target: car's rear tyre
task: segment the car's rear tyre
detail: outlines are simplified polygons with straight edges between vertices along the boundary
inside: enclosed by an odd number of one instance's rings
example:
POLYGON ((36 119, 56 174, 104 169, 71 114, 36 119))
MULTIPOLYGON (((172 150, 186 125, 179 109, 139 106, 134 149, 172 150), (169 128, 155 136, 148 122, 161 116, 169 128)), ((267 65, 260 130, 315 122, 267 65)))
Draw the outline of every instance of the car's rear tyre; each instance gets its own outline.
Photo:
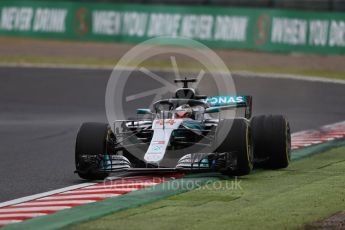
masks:
POLYGON ((86 162, 79 156, 84 155, 94 155, 103 154, 107 153, 107 136, 109 135, 109 131, 108 124, 92 122, 87 123, 83 123, 78 132, 76 141, 75 152, 75 163, 78 175, 83 179, 94 180, 101 180, 105 178, 110 174, 98 171, 97 165, 93 165, 88 162, 86 162))
POLYGON ((234 176, 241 176, 246 175, 250 173, 253 167, 253 161, 252 142, 251 138, 250 127, 248 121, 244 119, 226 119, 219 122, 216 134, 216 140, 221 140, 221 141, 215 152, 222 153, 227 152, 236 154, 237 164, 236 169, 227 168, 221 172, 224 174, 234 176))
POLYGON ((254 156, 259 159, 263 160, 260 165, 266 168, 276 169, 288 167, 290 161, 291 155, 291 140, 290 127, 288 121, 281 115, 262 115, 251 118, 251 124, 253 140, 254 156))

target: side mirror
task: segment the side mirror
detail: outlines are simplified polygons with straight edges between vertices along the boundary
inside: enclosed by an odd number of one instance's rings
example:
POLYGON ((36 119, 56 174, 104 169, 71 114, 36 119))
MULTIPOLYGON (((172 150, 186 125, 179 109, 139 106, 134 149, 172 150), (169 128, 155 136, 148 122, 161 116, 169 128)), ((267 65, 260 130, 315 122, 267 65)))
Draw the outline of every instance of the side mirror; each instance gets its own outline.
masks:
POLYGON ((151 110, 149 109, 138 109, 136 110, 137 114, 142 115, 148 114, 152 114, 151 110))
POLYGON ((205 112, 206 113, 214 113, 221 112, 221 108, 219 107, 210 107, 206 109, 205 112))

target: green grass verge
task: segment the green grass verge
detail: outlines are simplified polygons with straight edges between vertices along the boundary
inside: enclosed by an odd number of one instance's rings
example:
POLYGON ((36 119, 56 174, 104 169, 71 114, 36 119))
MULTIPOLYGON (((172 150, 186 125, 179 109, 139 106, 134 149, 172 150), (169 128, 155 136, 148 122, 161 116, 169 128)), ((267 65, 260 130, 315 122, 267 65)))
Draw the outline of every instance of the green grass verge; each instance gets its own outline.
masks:
MULTIPOLYGON (((70 57, 69 58, 63 57, 23 56, 0 56, 0 63, 5 64, 40 64, 67 65, 83 65, 91 67, 106 67, 113 68, 118 60, 105 58, 103 59, 90 58, 70 57)), ((307 69, 277 68, 266 66, 259 67, 249 66, 234 66, 227 63, 228 67, 232 72, 245 71, 260 73, 287 74, 306 76, 320 77, 332 79, 338 79, 345 80, 345 72, 324 69, 324 70, 307 69)), ((143 66, 148 68, 159 69, 171 69, 171 63, 164 61, 156 61, 146 62, 143 66)), ((179 70, 190 71, 200 71, 199 66, 192 63, 179 63, 179 70)), ((124 66, 127 67, 132 67, 130 66, 124 66)))
POLYGON ((182 194, 173 196, 166 199, 143 206, 114 213, 93 221, 71 226, 69 230, 86 229, 195 229, 199 230, 206 229, 291 229, 298 228, 308 223, 321 219, 341 210, 345 209, 345 176, 344 172, 345 164, 345 147, 341 147, 316 155, 293 162, 288 169, 272 171, 261 171, 239 179, 236 184, 234 179, 220 180, 196 190, 182 194))

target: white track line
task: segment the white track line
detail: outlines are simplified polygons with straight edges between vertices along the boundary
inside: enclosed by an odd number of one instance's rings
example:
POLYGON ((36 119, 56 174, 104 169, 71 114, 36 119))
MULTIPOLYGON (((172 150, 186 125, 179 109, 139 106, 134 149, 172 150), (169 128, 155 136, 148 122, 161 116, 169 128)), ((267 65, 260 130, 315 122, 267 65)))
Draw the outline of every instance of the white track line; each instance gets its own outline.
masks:
POLYGON ((18 217, 29 218, 41 216, 46 215, 48 214, 42 213, 13 213, 11 214, 1 214, 1 218, 5 218, 9 217, 7 218, 14 217, 18 217))
POLYGON ((122 185, 118 186, 100 186, 96 187, 92 186, 80 189, 77 190, 79 191, 88 191, 88 190, 90 191, 98 189, 139 189, 149 187, 146 185, 122 185))
MULTIPOLYGON (((300 137, 298 138, 294 138, 294 142, 303 141, 330 141, 335 139, 335 137, 324 137, 320 138, 312 137, 308 137, 304 138, 300 137)), ((341 137, 340 135, 339 137, 341 137)))
POLYGON ((37 68, 56 69, 67 69, 86 70, 112 70, 113 68, 113 66, 96 66, 98 65, 91 66, 79 64, 63 65, 65 64, 40 64, 20 63, 0 63, 0 67, 19 68, 37 68))
POLYGON ((335 79, 331 79, 314 76, 308 76, 289 74, 269 73, 260 73, 248 71, 235 71, 233 72, 235 75, 239 75, 245 77, 251 77, 255 78, 259 77, 266 78, 279 79, 298 80, 313 82, 333 83, 338 84, 345 84, 345 80, 335 79))
POLYGON ((129 192, 138 190, 140 188, 120 188, 116 189, 95 189, 85 190, 71 191, 65 192, 61 194, 75 194, 92 193, 103 192, 105 193, 110 192, 108 193, 115 192, 129 192))
POLYGON ((119 195, 124 194, 129 192, 131 191, 108 191, 106 192, 92 192, 86 193, 72 192, 68 194, 59 194, 55 197, 60 197, 64 198, 63 197, 76 196, 87 195, 85 196, 90 195, 97 195, 102 194, 100 195, 107 194, 121 194, 119 195))
POLYGON ((90 194, 84 195, 80 194, 82 195, 78 195, 62 196, 52 196, 44 198, 39 199, 42 200, 46 200, 63 199, 69 199, 86 198, 105 198, 117 196, 122 194, 90 194))
MULTIPOLYGON (((97 189, 102 188, 110 189, 111 188, 118 188, 116 187, 122 188, 128 186, 150 186, 155 185, 160 183, 154 182, 138 182, 136 183, 125 183, 121 184, 115 183, 103 184, 99 184, 91 186, 90 186, 84 189, 89 189, 93 188, 97 189)), ((165 181, 160 182, 162 183, 165 181)))
POLYGON ((42 200, 44 201, 36 202, 34 201, 28 202, 17 204, 11 207, 18 206, 16 207, 31 205, 51 205, 68 204, 85 204, 95 202, 95 200, 65 200, 61 201, 47 200, 42 200))
POLYGON ((0 220, 0 227, 4 225, 15 223, 21 222, 23 220, 0 220))
POLYGON ((40 206, 34 207, 15 207, 11 206, 13 207, 4 208, 0 209, 0 214, 6 212, 21 212, 26 211, 24 212, 31 211, 57 211, 70 208, 72 207, 68 206, 46 206, 38 207, 40 206))
MULTIPOLYGON (((302 81, 317 82, 330 83, 341 84, 345 84, 345 80, 324 78, 316 76, 307 76, 290 74, 268 73, 260 73, 249 71, 233 71, 230 73, 244 77, 259 77, 263 78, 284 79, 297 80, 302 81)), ((20 67, 27 68, 36 68, 59 69, 67 69, 88 70, 113 70, 115 66, 98 66, 76 65, 50 64, 40 64, 18 63, 11 63, 5 64, 1 63, 0 67, 9 67, 16 68, 20 67)), ((169 68, 150 68, 151 71, 156 71, 170 73, 174 72, 169 68)), ((116 69, 120 71, 126 70, 129 71, 137 70, 137 68, 129 67, 121 67, 116 69)), ((196 70, 190 69, 192 70, 180 70, 180 73, 200 73, 196 70)), ((223 73, 228 73, 225 71, 217 71, 216 73, 222 74, 223 73)))
POLYGON ((81 183, 83 184, 79 184, 66 187, 63 188, 50 191, 29 196, 24 197, 0 203, 0 208, 3 207, 16 204, 25 202, 40 198, 64 192, 76 189, 91 186, 96 184, 98 183, 81 183))
POLYGON ((323 141, 294 141, 295 146, 296 145, 301 144, 316 144, 323 143, 323 141))

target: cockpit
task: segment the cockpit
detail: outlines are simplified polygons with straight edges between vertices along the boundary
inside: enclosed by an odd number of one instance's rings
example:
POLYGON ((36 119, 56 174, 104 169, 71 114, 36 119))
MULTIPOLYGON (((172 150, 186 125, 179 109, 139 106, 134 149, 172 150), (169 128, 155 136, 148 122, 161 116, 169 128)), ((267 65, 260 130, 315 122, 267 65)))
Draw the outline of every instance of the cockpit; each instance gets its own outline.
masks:
POLYGON ((209 107, 207 103, 203 101, 199 100, 189 99, 167 99, 165 100, 161 100, 155 103, 154 103, 153 107, 157 115, 161 118, 163 118, 162 115, 165 118, 173 119, 173 118, 177 119, 186 118, 190 118, 196 120, 202 119, 205 111, 205 109, 209 107))

